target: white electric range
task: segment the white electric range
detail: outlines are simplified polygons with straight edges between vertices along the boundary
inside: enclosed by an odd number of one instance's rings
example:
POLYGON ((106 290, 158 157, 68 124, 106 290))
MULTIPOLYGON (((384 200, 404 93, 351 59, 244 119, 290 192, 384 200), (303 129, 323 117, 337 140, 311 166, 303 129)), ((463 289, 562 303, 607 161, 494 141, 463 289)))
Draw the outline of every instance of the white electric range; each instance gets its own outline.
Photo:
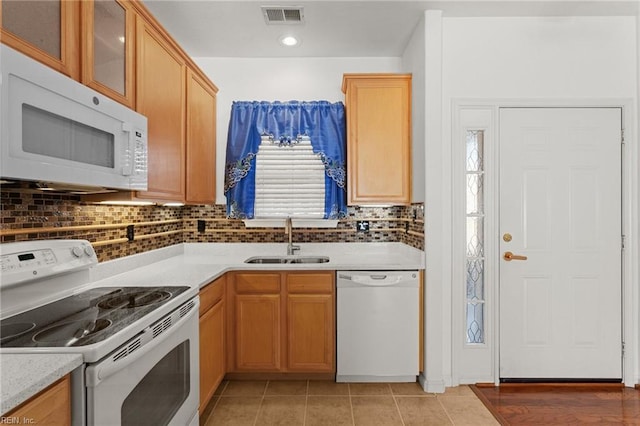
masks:
POLYGON ((198 425, 199 375, 198 294, 196 289, 186 286, 140 287, 124 281, 119 287, 92 287, 89 269, 98 263, 90 242, 82 240, 46 240, 0 244, 2 272, 0 283, 0 353, 82 353, 84 364, 72 374, 72 420, 74 425, 198 425))

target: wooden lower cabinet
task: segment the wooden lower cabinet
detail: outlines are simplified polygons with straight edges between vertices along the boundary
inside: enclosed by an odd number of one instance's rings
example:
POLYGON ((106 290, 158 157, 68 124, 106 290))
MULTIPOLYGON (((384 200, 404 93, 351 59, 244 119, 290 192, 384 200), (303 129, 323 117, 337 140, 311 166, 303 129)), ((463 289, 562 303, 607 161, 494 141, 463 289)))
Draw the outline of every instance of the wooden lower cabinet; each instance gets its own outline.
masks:
POLYGON ((19 419, 21 425, 25 423, 43 425, 71 425, 71 391, 70 376, 67 375, 20 406, 2 417, 8 423, 13 419, 19 419))
POLYGON ((333 372, 335 364, 335 308, 334 273, 286 273, 287 289, 287 362, 288 370, 293 371, 320 372, 333 372))
POLYGON ((282 363, 280 315, 281 297, 276 294, 263 294, 249 295, 241 294, 236 296, 235 305, 236 310, 235 325, 236 353, 235 363, 237 370, 254 371, 277 371, 281 369, 282 363))
POLYGON ((202 289, 200 293, 200 322, 199 326, 200 346, 200 412, 202 413, 226 374, 225 329, 225 301, 224 297, 226 278, 223 276, 202 289))
POLYGON ((228 297, 229 306, 228 351, 228 371, 234 373, 250 372, 271 373, 331 373, 335 371, 335 296, 334 271, 321 272, 244 272, 231 274, 228 297))
POLYGON ((229 286, 230 299, 229 326, 228 359, 230 371, 261 372, 273 372, 280 371, 282 367, 282 346, 283 342, 281 321, 282 289, 280 272, 266 273, 241 272, 232 274, 229 286))

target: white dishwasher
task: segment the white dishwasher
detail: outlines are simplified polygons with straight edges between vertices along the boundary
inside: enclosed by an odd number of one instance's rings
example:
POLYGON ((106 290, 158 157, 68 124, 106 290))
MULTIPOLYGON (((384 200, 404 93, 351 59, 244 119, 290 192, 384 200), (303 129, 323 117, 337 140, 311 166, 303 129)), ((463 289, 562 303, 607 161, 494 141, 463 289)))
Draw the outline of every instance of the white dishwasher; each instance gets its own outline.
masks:
POLYGON ((415 382, 419 371, 419 284, 418 271, 337 271, 337 382, 415 382))

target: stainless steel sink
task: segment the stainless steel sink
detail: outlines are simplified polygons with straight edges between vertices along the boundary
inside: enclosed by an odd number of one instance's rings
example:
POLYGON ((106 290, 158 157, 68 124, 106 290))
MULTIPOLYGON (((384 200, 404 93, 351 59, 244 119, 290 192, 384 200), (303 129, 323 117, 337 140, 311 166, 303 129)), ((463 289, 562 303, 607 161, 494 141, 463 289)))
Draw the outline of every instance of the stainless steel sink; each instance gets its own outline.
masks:
POLYGON ((329 257, 321 256, 257 256, 249 258, 244 261, 245 263, 254 264, 313 264, 326 263, 330 261, 329 257))

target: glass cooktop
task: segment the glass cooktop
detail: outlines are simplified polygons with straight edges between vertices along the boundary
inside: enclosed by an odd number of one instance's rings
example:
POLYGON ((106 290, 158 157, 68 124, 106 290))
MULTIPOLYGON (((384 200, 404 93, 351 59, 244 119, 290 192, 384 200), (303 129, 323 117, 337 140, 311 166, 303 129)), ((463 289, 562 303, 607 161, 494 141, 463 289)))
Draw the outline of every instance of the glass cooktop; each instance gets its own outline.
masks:
POLYGON ((0 321, 0 347, 68 347, 89 345, 106 339, 166 303, 174 297, 189 289, 186 285, 174 287, 103 287, 89 290, 39 307, 0 321))

